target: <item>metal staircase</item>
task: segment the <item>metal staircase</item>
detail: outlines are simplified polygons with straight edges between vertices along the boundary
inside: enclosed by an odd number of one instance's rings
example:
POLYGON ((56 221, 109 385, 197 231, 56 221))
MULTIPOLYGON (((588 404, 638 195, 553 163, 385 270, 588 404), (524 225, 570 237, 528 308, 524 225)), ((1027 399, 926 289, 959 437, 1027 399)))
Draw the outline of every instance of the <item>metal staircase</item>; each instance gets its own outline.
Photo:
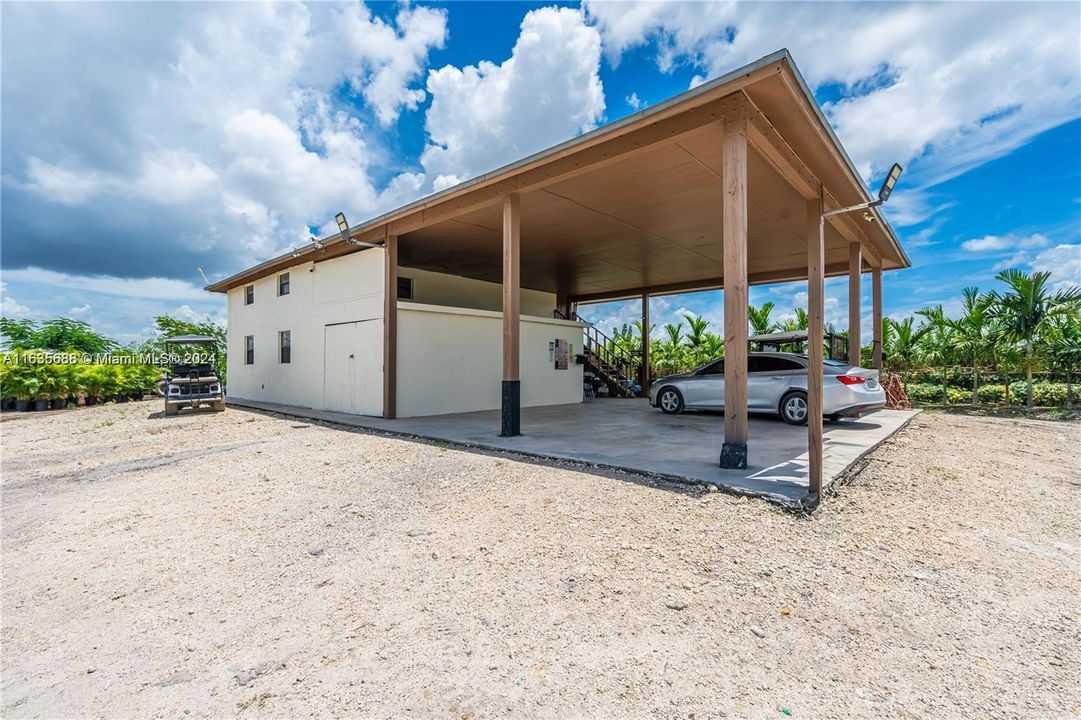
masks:
POLYGON ((635 397, 630 384, 638 382, 638 372, 640 365, 640 358, 637 353, 630 353, 618 348, 614 341, 588 321, 575 313, 569 318, 556 311, 558 317, 575 320, 584 324, 584 345, 585 369, 598 377, 607 386, 611 396, 627 398, 635 397))

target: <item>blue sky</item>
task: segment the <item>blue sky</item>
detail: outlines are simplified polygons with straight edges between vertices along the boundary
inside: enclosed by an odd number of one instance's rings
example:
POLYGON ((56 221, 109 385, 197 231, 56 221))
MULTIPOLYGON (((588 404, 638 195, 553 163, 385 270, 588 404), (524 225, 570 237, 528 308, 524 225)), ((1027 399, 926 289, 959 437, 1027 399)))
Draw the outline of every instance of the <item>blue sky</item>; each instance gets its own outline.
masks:
MULTIPOLYGON (((305 242, 309 228, 326 228, 341 208, 354 223, 652 104, 782 47, 789 48, 847 149, 870 185, 897 159, 907 170, 886 211, 915 266, 885 278, 885 312, 899 316, 933 303, 955 309, 963 286, 993 287, 993 273, 1006 266, 1052 271, 1055 285, 1081 282, 1081 10, 1073 3, 836 4, 832 3, 446 3, 427 4, 2 4, 2 155, 0 275, 3 314, 9 317, 79 317, 126 342, 146 335, 156 313, 222 320, 224 300, 202 291, 197 266, 213 280, 305 242)), ((721 322, 721 293, 713 292, 656 298, 651 314, 661 324, 689 312, 721 322)), ((774 301, 783 315, 806 300, 801 283, 754 288, 752 302, 774 301)), ((608 303, 586 311, 604 328, 636 317, 637 303, 608 303)), ((843 329, 847 322, 845 279, 827 282, 827 318, 843 329)))

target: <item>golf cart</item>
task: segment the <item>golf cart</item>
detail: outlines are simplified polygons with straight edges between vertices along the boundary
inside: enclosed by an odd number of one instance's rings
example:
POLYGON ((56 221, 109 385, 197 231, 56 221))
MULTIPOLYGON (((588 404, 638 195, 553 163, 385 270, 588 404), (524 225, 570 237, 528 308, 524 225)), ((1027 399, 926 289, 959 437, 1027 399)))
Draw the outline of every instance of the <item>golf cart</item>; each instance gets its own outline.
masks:
POLYGON ((165 415, 177 415, 183 407, 197 408, 201 405, 211 406, 217 412, 225 411, 225 405, 223 389, 212 363, 218 342, 214 337, 202 335, 186 335, 169 338, 165 340, 170 362, 163 384, 163 393, 165 397, 165 415), (206 352, 202 349, 208 346, 214 348, 214 352, 206 352))

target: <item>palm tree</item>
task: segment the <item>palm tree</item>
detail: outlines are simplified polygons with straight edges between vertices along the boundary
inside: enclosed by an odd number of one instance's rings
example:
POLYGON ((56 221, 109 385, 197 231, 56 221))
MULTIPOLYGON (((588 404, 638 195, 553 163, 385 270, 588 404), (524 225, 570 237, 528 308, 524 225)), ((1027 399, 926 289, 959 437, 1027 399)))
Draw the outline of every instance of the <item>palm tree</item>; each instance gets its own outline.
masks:
POLYGON ((691 328, 687 336, 687 341, 691 346, 696 348, 701 346, 703 342, 709 322, 700 316, 691 317, 685 315, 684 319, 691 328))
POLYGON ((924 359, 933 365, 939 365, 942 370, 942 399, 943 405, 948 404, 948 370, 953 361, 956 354, 955 335, 951 320, 945 316, 942 305, 932 307, 919 310, 916 314, 926 318, 926 331, 922 336, 923 355, 924 359))
POLYGON ((1081 363, 1081 308, 1077 308, 1077 312, 1059 317, 1053 322, 1049 334, 1047 352, 1056 365, 1065 368, 1067 384, 1067 392, 1066 405, 1068 409, 1072 407, 1072 374, 1073 368, 1081 363))
POLYGON ((780 326, 776 323, 770 321, 770 316, 775 306, 773 302, 768 302, 757 308, 753 305, 748 305, 748 319, 751 331, 753 335, 766 334, 778 330, 780 326))
POLYGON ((990 301, 989 296, 980 294, 976 287, 968 287, 963 290, 963 315, 956 320, 948 321, 953 329, 957 352, 971 363, 973 374, 972 399, 973 404, 979 404, 979 372, 981 364, 987 358, 989 346, 993 345, 995 328, 988 312, 990 301))
MULTIPOLYGON (((889 318, 884 318, 884 324, 889 324, 889 331, 883 333, 883 346, 888 365, 899 373, 912 368, 920 362, 922 349, 921 340, 927 330, 927 326, 914 327, 914 317, 906 317, 902 322, 889 318)), ((905 377, 902 373, 902 382, 905 383, 905 377)))
POLYGON ((794 331, 807 330, 809 327, 809 319, 807 311, 803 308, 797 308, 793 309, 794 317, 785 320, 781 327, 785 331, 794 331))
POLYGON ((1070 313, 1072 306, 1081 299, 1081 288, 1077 287, 1052 293, 1046 288, 1050 272, 1036 272, 1029 275, 1017 269, 1008 269, 999 273, 996 278, 1008 285, 1009 291, 1002 294, 993 291, 990 295, 990 315, 1002 320, 1007 335, 1011 340, 1023 343, 1026 374, 1026 405, 1030 410, 1033 405, 1033 390, 1032 374, 1034 359, 1034 347, 1049 329, 1052 319, 1070 313))
POLYGON ((668 336, 668 341, 671 345, 676 346, 680 344, 682 340, 682 325, 671 323, 666 323, 664 328, 668 336))

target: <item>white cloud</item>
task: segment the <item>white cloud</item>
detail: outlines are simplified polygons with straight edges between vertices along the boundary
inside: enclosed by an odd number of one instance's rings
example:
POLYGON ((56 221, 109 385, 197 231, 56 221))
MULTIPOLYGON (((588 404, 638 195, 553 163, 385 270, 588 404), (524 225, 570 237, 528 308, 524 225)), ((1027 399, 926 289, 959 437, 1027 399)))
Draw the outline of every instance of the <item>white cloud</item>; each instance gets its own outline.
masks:
MULTIPOLYGON (((158 4, 94 7, 71 5, 5 6, 3 164, 6 214, 34 200, 76 209, 79 223, 93 230, 61 241, 70 248, 108 231, 119 251, 114 263, 140 254, 124 250, 156 242, 174 245, 161 250, 202 252, 207 270, 218 276, 307 241, 308 227, 324 223, 342 208, 358 221, 416 196, 415 174, 387 178, 383 137, 368 124, 387 126, 426 97, 422 84, 430 51, 446 42, 446 11, 402 4, 392 21, 375 17, 362 2, 347 5, 283 3, 235 3, 227 4, 158 4), (343 87, 361 99, 361 110, 339 98, 343 87), (371 168, 376 167, 389 192, 378 192, 371 168), (145 224, 150 216, 165 233, 150 235, 145 224)), ((5 231, 5 243, 27 243, 49 227, 28 227, 44 214, 27 209, 18 216, 19 235, 5 231)), ((93 249, 69 256, 65 270, 93 264, 93 249)), ((45 254, 40 262, 66 260, 45 254)))
POLYGON ((142 298, 207 301, 211 295, 194 284, 177 280, 159 277, 143 278, 124 278, 104 275, 92 276, 75 275, 38 268, 4 270, 4 276, 9 280, 32 285, 46 285, 61 288, 67 291, 86 291, 131 298, 142 298))
POLYGON ((83 304, 85 305, 69 308, 68 315, 73 318, 81 318, 88 317, 92 311, 92 306, 89 304, 83 304))
POLYGON ((1038 233, 1023 237, 1009 235, 1003 236, 989 235, 979 238, 967 240, 961 243, 961 248, 969 252, 980 253, 989 253, 1007 251, 1032 249, 1046 246, 1049 242, 1047 238, 1038 233))
POLYGON ((167 313, 170 316, 191 323, 199 323, 212 322, 222 326, 226 326, 227 318, 225 312, 221 311, 210 313, 197 311, 187 304, 183 304, 167 313))
POLYGON ((6 283, 0 282, 0 316, 12 319, 25 318, 34 314, 29 307, 19 304, 9 293, 6 286, 6 283))
POLYGON ((396 120, 402 108, 413 110, 425 99, 425 91, 410 86, 420 75, 426 65, 430 49, 443 47, 447 34, 445 12, 423 7, 402 7, 396 18, 397 29, 377 18, 373 18, 367 7, 358 3, 341 12, 342 30, 347 46, 351 48, 356 57, 356 64, 351 83, 375 110, 380 123, 386 127, 396 120))
POLYGON ((812 86, 839 85, 842 97, 824 108, 865 179, 896 161, 911 165, 906 184, 909 190, 927 187, 1011 151, 1039 133, 1078 116, 1081 79, 1077 69, 1081 62, 1081 12, 1074 3, 1013 4, 1009 3, 868 4, 832 3, 611 3, 586 0, 587 15, 602 33, 606 56, 614 63, 629 48, 653 43, 659 68, 666 71, 687 62, 712 77, 787 46, 812 86))
POLYGON ((632 94, 626 97, 625 101, 629 107, 636 111, 640 109, 645 106, 645 103, 637 96, 636 92, 632 92, 632 94))
POLYGON ((1030 268, 1034 271, 1044 271, 1052 273, 1050 284, 1053 290, 1063 290, 1068 288, 1081 286, 1081 244, 1062 244, 1046 249, 1034 257, 1030 263, 1030 268))
POLYGON ((581 11, 565 8, 542 8, 528 12, 521 23, 521 32, 509 58, 499 65, 486 61, 460 68, 449 65, 429 73, 426 87, 433 98, 425 123, 431 140, 420 158, 428 176, 433 177, 435 190, 450 186, 593 128, 600 120, 605 108, 603 88, 599 77, 600 37, 595 29, 586 25, 581 11))

